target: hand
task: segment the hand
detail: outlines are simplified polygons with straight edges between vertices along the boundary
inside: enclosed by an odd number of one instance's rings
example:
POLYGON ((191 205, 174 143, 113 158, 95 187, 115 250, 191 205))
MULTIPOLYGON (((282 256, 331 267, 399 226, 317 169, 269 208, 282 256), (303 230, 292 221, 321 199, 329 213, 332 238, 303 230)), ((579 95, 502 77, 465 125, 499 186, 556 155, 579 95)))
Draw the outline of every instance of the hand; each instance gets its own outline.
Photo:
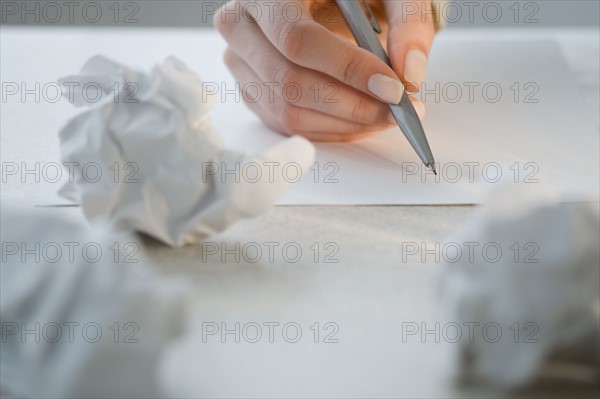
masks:
MULTIPOLYGON (((380 37, 392 61, 393 69, 368 51, 357 47, 340 11, 332 0, 233 0, 224 5, 214 17, 214 24, 229 44, 224 60, 240 85, 245 102, 268 126, 286 135, 300 135, 316 141, 352 141, 381 131, 396 125, 387 104, 399 103, 405 87, 411 92, 417 92, 425 79, 427 58, 435 34, 432 14, 414 12, 414 8, 426 3, 411 1, 412 13, 406 13, 407 0, 374 0, 370 1, 384 32, 380 37)), ((423 117, 424 105, 411 97, 416 110, 423 117)))

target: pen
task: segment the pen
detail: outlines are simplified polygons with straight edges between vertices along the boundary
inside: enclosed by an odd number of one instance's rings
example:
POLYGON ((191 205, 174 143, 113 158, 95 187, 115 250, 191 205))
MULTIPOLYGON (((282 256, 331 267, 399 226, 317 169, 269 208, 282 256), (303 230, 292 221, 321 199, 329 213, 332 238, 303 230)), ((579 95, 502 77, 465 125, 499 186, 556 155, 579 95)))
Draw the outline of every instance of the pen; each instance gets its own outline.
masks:
MULTIPOLYGON (((387 55, 376 34, 381 33, 381 29, 367 1, 368 0, 362 0, 370 17, 368 18, 358 0, 336 0, 337 4, 341 11, 359 46, 371 52, 385 62, 391 67, 391 63, 387 55)), ((434 158, 420 120, 405 91, 399 104, 390 104, 390 108, 398 125, 423 163, 433 171, 437 175, 434 158)))

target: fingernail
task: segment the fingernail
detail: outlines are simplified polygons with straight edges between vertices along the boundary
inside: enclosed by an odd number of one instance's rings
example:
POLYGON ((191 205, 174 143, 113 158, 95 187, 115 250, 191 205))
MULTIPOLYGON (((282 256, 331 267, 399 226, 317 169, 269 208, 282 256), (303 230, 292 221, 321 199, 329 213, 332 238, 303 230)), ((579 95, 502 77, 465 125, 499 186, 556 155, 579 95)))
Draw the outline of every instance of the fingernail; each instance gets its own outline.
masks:
POLYGON ((381 74, 374 74, 369 78, 368 85, 369 91, 386 103, 393 104, 399 104, 402 98, 404 91, 404 86, 400 81, 381 74))
POLYGON ((414 101, 416 102, 412 102, 412 104, 420 119, 423 120, 425 116, 425 107, 423 103, 419 101, 414 101))
POLYGON ((419 50, 414 49, 407 52, 405 60, 404 77, 405 81, 410 82, 414 87, 415 92, 419 92, 422 85, 426 81, 427 58, 423 52, 419 50))

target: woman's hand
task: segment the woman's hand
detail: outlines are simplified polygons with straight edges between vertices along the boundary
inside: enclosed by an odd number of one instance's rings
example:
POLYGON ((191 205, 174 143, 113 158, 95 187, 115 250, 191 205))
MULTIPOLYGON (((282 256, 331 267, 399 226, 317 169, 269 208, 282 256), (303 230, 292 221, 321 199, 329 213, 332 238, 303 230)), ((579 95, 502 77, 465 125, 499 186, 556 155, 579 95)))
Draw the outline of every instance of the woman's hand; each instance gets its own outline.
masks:
MULTIPOLYGON (((243 89, 242 94, 247 105, 270 127, 287 135, 300 135, 316 141, 352 141, 396 125, 387 104, 399 103, 405 87, 411 92, 417 92, 425 78, 427 58, 434 36, 434 25, 430 7, 427 12, 414 12, 415 8, 422 7, 428 2, 404 0, 374 0, 370 2, 384 33, 380 36, 392 62, 393 69, 368 51, 357 47, 334 0, 233 0, 223 6, 214 18, 214 24, 229 44, 224 60, 243 89)), ((411 98, 421 118, 425 112, 423 104, 411 98)))

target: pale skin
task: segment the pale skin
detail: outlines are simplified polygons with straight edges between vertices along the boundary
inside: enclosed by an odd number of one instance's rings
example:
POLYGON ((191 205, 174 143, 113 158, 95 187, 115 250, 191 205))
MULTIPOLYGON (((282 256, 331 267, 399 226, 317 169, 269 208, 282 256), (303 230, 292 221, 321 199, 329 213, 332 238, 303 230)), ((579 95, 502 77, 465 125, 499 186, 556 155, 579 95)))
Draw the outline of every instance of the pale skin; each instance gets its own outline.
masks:
MULTIPOLYGON (((269 127, 285 135, 300 135, 314 141, 353 141, 388 129, 395 124, 391 119, 389 104, 399 102, 404 90, 410 93, 418 92, 425 79, 427 60, 435 34, 432 13, 414 11, 414 7, 424 5, 426 1, 402 0, 369 0, 383 31, 379 38, 390 56, 393 69, 372 54, 356 45, 342 15, 333 0, 234 0, 224 5, 214 18, 214 25, 229 44, 224 57, 226 65, 240 84, 245 102, 269 127), (411 7, 411 14, 405 11, 411 7), (258 96, 257 86, 262 95, 258 96)), ((424 117, 424 105, 411 96, 411 100, 420 117, 424 117)))

